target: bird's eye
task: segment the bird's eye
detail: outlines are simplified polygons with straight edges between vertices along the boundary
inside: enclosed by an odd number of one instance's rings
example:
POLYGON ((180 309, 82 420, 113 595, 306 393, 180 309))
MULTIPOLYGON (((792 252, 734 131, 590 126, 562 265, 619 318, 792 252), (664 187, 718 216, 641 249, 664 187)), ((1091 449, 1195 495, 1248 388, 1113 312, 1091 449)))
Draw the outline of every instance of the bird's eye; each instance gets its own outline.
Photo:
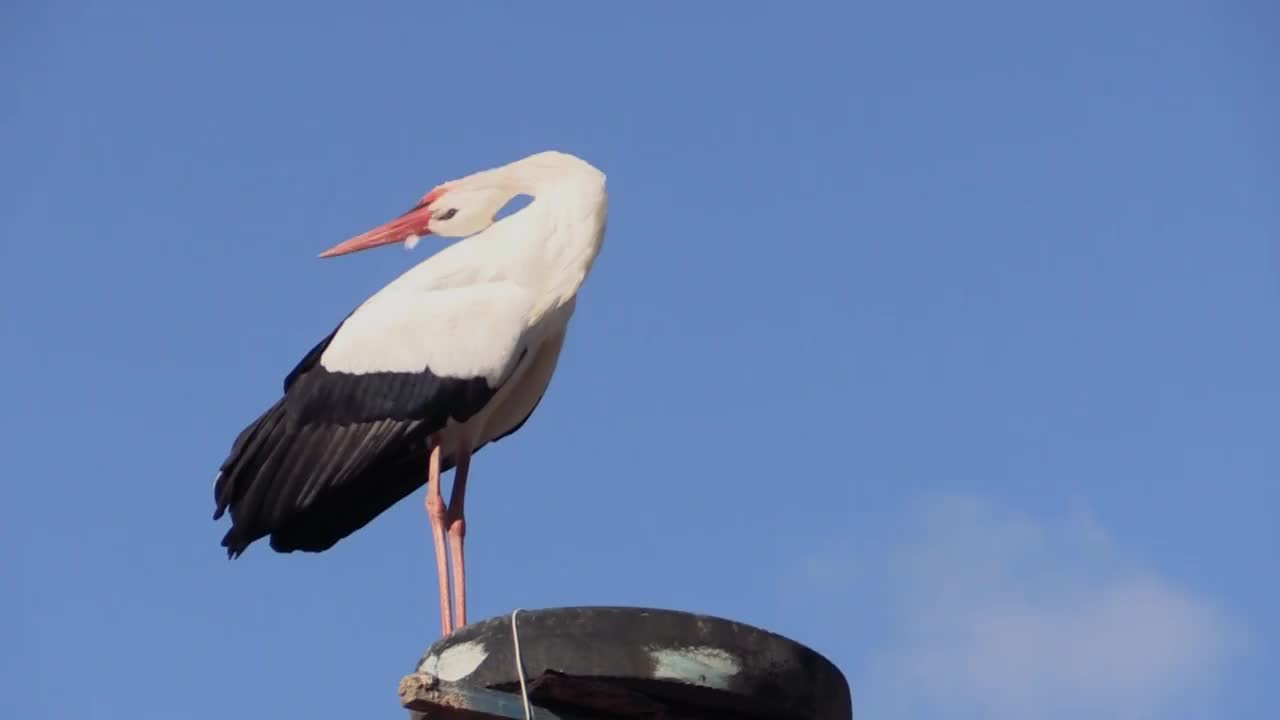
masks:
POLYGON ((440 221, 444 221, 448 220, 452 218, 457 214, 458 210, 455 208, 449 208, 441 214, 435 218, 440 221))

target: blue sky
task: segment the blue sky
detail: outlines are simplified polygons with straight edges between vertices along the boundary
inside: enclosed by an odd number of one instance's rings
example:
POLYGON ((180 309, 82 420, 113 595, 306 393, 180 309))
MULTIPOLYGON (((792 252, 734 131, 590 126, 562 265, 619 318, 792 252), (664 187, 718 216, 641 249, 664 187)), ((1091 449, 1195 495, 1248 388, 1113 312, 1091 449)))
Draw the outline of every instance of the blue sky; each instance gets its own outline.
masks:
POLYGON ((229 564, 212 521, 211 478, 237 432, 277 396, 284 373, 353 306, 439 245, 318 261, 315 253, 400 211, 432 185, 549 147, 578 153, 608 172, 612 211, 605 249, 585 289, 553 390, 524 431, 477 456, 468 495, 471 615, 479 619, 522 607, 598 604, 650 605, 711 613, 764 626, 808 643, 838 662, 854 686, 855 713, 881 718, 1274 717, 1280 714, 1275 517, 1280 348, 1280 75, 1271 32, 1280 17, 1263 3, 1084 3, 1048 10, 1017 3, 366 3, 16 3, 0 12, 0 204, 5 480, 0 716, 26 719, 70 711, 83 718, 398 717, 394 686, 438 633, 431 545, 419 495, 326 554, 278 556, 261 545, 229 564))

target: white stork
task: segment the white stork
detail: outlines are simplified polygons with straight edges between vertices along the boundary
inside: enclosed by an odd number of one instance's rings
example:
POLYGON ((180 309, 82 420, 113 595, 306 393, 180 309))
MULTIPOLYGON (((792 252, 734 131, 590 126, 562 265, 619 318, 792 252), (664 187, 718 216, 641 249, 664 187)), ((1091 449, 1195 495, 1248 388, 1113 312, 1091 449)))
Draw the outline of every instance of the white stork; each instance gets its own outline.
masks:
POLYGON ((301 360, 285 379, 283 397, 239 434, 215 481, 216 519, 229 509, 232 524, 221 542, 232 559, 263 536, 277 552, 324 551, 427 482, 426 509, 431 523, 440 592, 442 630, 446 635, 466 623, 463 506, 470 457, 477 450, 520 429, 536 407, 551 381, 579 289, 601 248, 607 220, 605 175, 582 159, 559 152, 542 152, 504 166, 438 185, 401 217, 325 251, 324 258, 403 241, 411 248, 423 234, 468 238, 423 261, 364 302, 301 360), (520 194, 534 198, 525 208, 495 223, 495 214, 520 194), (452 467, 457 471, 447 507, 440 493, 440 474, 452 467), (456 616, 451 610, 450 576, 446 560, 446 531, 448 536, 456 616))

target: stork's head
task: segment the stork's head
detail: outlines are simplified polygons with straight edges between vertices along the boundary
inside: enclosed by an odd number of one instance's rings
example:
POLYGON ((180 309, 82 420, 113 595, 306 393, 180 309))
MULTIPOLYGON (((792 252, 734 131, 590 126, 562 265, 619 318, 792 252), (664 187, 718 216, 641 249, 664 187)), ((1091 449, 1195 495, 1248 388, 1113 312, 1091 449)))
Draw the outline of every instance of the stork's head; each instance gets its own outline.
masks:
POLYGON ((498 212, 510 201, 514 193, 492 184, 474 182, 464 179, 439 186, 428 192, 411 209, 392 221, 347 240, 321 253, 320 257, 324 258, 347 254, 380 246, 404 241, 409 248, 413 247, 421 237, 429 234, 445 237, 464 237, 478 233, 492 225, 498 212))
POLYGON ((320 257, 331 257, 403 241, 410 247, 415 246, 420 237, 430 234, 446 237, 466 237, 483 231, 494 223, 497 215, 512 199, 521 194, 537 196, 541 184, 566 176, 586 177, 598 185, 603 194, 604 175, 597 169, 573 155, 556 151, 547 151, 534 154, 501 167, 477 172, 463 178, 447 182, 427 192, 413 208, 394 220, 341 243, 322 253, 320 257))

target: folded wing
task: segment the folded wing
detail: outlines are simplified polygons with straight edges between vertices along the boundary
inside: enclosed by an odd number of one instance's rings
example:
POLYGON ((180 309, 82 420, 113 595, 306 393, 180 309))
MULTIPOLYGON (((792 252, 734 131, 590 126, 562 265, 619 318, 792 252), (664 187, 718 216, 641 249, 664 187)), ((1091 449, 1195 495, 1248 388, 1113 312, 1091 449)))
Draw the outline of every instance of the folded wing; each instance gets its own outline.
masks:
POLYGON ((529 296, 522 288, 504 281, 467 287, 428 291, 390 286, 357 309, 337 329, 313 348, 286 378, 284 396, 238 436, 215 482, 216 519, 229 510, 232 523, 221 544, 235 557, 256 540, 269 535, 273 550, 322 551, 362 527, 426 481, 426 438, 452 421, 463 422, 483 410, 525 355, 529 296))

